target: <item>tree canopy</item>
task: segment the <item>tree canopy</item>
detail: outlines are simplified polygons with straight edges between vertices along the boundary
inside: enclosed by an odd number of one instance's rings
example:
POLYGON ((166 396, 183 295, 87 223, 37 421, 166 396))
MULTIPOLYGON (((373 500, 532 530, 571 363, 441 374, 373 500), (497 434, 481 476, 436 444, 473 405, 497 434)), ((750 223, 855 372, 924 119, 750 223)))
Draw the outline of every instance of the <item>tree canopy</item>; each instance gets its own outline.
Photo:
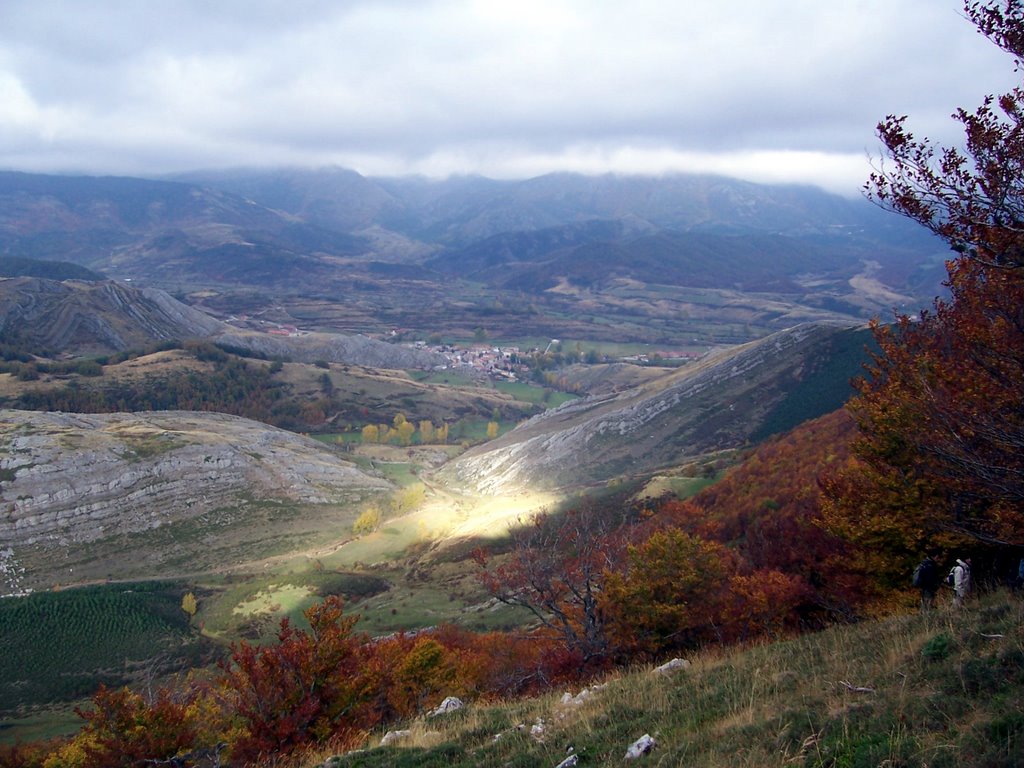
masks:
MULTIPOLYGON (((976 110, 957 109, 952 117, 962 124, 966 138, 962 147, 941 147, 908 131, 907 117, 890 115, 877 126, 885 155, 866 185, 869 198, 920 223, 944 239, 955 254, 947 263, 949 294, 917 317, 900 313, 892 325, 873 324, 880 350, 849 406, 861 432, 854 451, 861 463, 830 487, 833 521, 861 519, 858 527, 864 531, 864 509, 890 508, 898 498, 901 514, 914 520, 919 540, 947 534, 962 534, 981 542, 1024 544, 1021 508, 1024 495, 1024 90, 1015 86, 1008 94, 986 96, 976 110)), ((1018 73, 1024 56, 1024 8, 1018 0, 967 3, 964 11, 980 32, 1012 56, 1018 73)))

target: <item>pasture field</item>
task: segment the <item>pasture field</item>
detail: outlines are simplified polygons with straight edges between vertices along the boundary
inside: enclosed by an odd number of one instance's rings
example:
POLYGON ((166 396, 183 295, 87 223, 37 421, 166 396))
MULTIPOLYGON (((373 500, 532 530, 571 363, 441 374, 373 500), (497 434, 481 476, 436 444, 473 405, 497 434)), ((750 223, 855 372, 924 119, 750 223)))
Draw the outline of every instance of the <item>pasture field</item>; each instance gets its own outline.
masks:
POLYGON ((409 376, 416 381, 422 383, 468 388, 479 388, 483 385, 478 378, 462 373, 450 370, 440 371, 409 371, 409 376))
POLYGON ((74 711, 75 707, 85 705, 85 700, 33 710, 30 714, 11 719, 0 713, 0 744, 23 743, 48 740, 54 738, 72 735, 82 727, 82 718, 74 711))
POLYGON ((349 606, 388 589, 388 583, 376 575, 326 570, 319 560, 300 563, 288 563, 270 573, 229 575, 204 579, 201 586, 198 610, 195 621, 207 636, 228 641, 243 636, 250 640, 268 639, 273 633, 282 618, 286 617, 298 627, 309 627, 302 614, 307 608, 331 595, 342 595, 349 606))
POLYGON ((374 461, 371 466, 383 474, 385 478, 400 488, 407 487, 419 482, 418 474, 419 466, 409 462, 389 462, 374 461))
POLYGON ((497 382, 494 387, 518 400, 549 408, 553 408, 578 397, 573 394, 552 390, 521 382, 497 382))

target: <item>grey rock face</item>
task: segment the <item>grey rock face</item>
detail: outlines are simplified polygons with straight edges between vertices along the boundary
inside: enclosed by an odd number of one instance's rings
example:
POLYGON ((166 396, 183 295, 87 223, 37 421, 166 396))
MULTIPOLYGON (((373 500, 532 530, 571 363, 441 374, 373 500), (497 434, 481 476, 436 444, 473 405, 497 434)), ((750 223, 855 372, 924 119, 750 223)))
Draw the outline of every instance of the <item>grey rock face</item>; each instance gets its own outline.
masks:
POLYGON ((79 544, 118 534, 131 533, 206 514, 231 504, 239 494, 306 504, 329 504, 388 489, 389 484, 332 455, 313 440, 241 418, 215 413, 173 412, 87 415, 0 410, 0 540, 16 547, 70 541, 79 544))
POLYGON ((226 329, 223 323, 174 299, 163 291, 149 288, 141 289, 112 281, 97 282, 57 281, 35 278, 0 279, 0 333, 6 338, 35 345, 39 348, 84 353, 119 351, 159 340, 209 336, 226 329))

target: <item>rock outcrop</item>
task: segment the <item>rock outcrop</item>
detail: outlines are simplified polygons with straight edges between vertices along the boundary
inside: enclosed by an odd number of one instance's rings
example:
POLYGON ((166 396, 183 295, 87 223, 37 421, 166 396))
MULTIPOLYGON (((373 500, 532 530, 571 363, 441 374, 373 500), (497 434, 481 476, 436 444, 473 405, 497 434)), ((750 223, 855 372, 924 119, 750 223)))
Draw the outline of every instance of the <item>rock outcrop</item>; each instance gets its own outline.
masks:
POLYGON ((308 504, 340 503, 358 495, 390 488, 386 480, 369 476, 349 462, 342 461, 310 439, 244 419, 217 413, 167 412, 123 414, 69 414, 1 410, 0 415, 0 472, 5 479, 0 486, 0 539, 13 545, 70 539, 82 544, 108 535, 154 528, 174 520, 201 515, 229 503, 238 493, 308 504))
MULTIPOLYGON (((180 558, 186 560, 233 526, 236 543, 283 534, 275 530, 273 515, 286 519, 293 509, 338 508, 351 518, 361 500, 392 488, 386 480, 369 475, 313 440, 246 419, 215 413, 173 412, 101 414, 93 415, 0 410, 0 539, 23 559, 30 552, 95 548, 96 544, 173 526, 193 525, 191 543, 172 542, 180 558), (204 527, 213 531, 207 543, 196 531, 204 527)), ((307 532, 316 522, 301 520, 307 532)))

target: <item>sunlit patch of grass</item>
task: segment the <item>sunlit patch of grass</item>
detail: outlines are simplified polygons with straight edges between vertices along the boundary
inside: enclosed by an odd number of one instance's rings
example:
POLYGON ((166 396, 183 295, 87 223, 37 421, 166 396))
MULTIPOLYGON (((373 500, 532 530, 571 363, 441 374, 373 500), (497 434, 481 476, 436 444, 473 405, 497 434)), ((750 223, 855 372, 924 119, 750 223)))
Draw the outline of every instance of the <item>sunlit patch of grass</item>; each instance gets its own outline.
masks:
POLYGON ((294 568, 288 571, 255 575, 237 575, 219 578, 207 578, 198 589, 200 595, 199 608, 195 621, 210 636, 223 639, 235 639, 241 627, 254 617, 261 618, 268 628, 274 628, 282 617, 287 616, 296 626, 306 626, 302 612, 328 595, 341 595, 347 598, 350 605, 388 588, 387 582, 372 574, 332 572, 307 563, 304 568, 294 568))
POLYGON ((657 475, 648 482, 640 493, 641 496, 647 496, 653 498, 659 498, 669 493, 679 499, 689 498, 715 482, 716 477, 697 477, 657 475))
POLYGON ((249 599, 236 605, 232 610, 233 615, 248 616, 260 613, 275 614, 286 614, 294 612, 300 606, 304 604, 312 594, 312 590, 307 586, 300 586, 292 584, 273 584, 266 589, 258 592, 249 599))

